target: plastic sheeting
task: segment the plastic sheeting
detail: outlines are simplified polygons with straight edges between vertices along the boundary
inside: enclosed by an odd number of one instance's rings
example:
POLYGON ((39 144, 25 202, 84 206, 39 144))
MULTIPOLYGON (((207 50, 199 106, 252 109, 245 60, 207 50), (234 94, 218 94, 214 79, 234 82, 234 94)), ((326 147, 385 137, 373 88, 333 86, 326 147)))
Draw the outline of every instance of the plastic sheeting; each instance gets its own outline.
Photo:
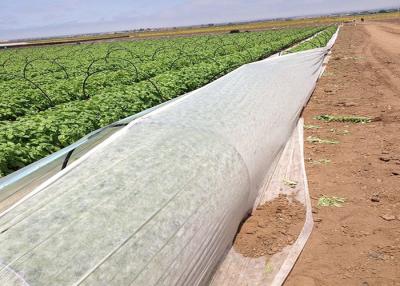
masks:
POLYGON ((231 243, 241 220, 251 209, 272 163, 283 147, 296 124, 299 114, 316 83, 327 49, 319 49, 275 58, 246 65, 185 97, 164 106, 134 121, 39 187, 24 199, 0 215, 0 285, 199 285, 209 282, 215 268, 231 243))
MULTIPOLYGON (((113 123, 103 128, 93 131, 75 143, 21 169, 7 176, 0 179, 0 213, 33 190, 42 183, 59 172, 71 163, 81 157, 93 148, 134 120, 143 116, 167 104, 172 103, 176 98, 169 101, 113 123)), ((188 96, 189 93, 184 96, 188 96)))
POLYGON ((304 163, 304 156, 303 119, 300 119, 296 128, 293 132, 282 153, 278 158, 277 162, 273 164, 272 174, 268 174, 268 179, 266 185, 260 191, 253 208, 255 210, 260 205, 268 201, 272 201, 281 195, 285 195, 290 200, 295 200, 304 205, 306 216, 304 224, 301 232, 294 243, 285 247, 279 252, 271 256, 264 256, 256 258, 246 257, 237 252, 233 246, 218 267, 214 275, 210 284, 212 286, 221 286, 250 285, 254 286, 268 285, 275 286, 282 285, 295 263, 310 235, 313 227, 313 221, 311 201, 309 196, 307 180, 304 163), (284 181, 288 179, 293 182, 296 182, 296 186, 287 186, 284 181))

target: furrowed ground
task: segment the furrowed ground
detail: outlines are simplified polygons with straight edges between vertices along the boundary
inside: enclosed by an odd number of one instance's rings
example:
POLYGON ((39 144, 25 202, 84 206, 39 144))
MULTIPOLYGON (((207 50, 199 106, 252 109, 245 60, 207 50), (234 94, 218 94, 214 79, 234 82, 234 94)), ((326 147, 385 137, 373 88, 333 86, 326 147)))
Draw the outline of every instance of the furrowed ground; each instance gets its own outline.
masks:
POLYGON ((315 225, 314 230, 305 248, 285 285, 400 285, 400 90, 400 21, 370 23, 354 26, 344 26, 341 32, 324 76, 320 82, 304 113, 306 126, 305 135, 305 158, 310 191, 313 201, 315 225), (361 124, 345 122, 325 122, 313 118, 321 114, 366 116, 374 119, 369 123, 361 124), (341 198, 345 200, 342 207, 317 207, 318 200, 322 195, 341 198), (318 144, 316 138, 329 140, 318 144), (337 144, 322 144, 335 142, 337 144))

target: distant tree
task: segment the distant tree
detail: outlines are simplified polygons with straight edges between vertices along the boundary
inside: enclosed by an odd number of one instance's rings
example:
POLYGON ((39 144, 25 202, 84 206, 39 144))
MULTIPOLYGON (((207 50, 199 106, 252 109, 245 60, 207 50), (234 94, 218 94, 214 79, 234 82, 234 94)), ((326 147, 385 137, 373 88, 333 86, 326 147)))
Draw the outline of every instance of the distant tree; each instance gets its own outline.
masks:
POLYGON ((230 33, 232 34, 236 33, 240 33, 240 30, 238 29, 233 29, 235 30, 231 30, 230 33))

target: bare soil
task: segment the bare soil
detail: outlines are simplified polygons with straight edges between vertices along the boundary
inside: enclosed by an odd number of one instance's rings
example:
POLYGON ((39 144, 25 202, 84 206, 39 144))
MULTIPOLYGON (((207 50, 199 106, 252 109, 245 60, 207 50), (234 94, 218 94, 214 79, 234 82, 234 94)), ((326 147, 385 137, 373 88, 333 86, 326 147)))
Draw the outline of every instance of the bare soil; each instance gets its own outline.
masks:
POLYGON ((308 105, 305 110, 304 115, 306 124, 319 125, 319 129, 305 129, 305 138, 311 136, 339 141, 339 144, 315 144, 305 141, 306 167, 313 204, 315 225, 313 232, 306 246, 285 285, 400 285, 400 20, 389 22, 377 22, 354 26, 344 26, 340 33, 327 69, 308 105), (314 117, 321 114, 370 116, 377 119, 370 123, 362 124, 317 121, 314 117), (317 207, 318 198, 323 195, 346 198, 342 207, 317 207))
POLYGON ((279 197, 258 207, 246 221, 242 225, 234 241, 234 249, 246 257, 254 257, 269 256, 281 251, 285 246, 293 244, 297 238, 303 226, 305 217, 305 210, 302 204, 294 200, 291 202, 285 195, 280 195, 279 197))

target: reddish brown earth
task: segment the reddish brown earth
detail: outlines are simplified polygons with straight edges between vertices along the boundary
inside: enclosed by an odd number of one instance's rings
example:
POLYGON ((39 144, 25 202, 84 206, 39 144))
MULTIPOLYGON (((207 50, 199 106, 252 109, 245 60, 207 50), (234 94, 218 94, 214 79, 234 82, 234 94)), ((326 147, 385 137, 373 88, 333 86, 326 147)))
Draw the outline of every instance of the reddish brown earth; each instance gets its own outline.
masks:
POLYGON ((269 256, 281 251, 285 246, 293 244, 297 238, 303 226, 305 217, 305 210, 302 204, 294 200, 290 201, 286 196, 280 195, 279 197, 258 207, 246 221, 242 225, 234 241, 234 247, 236 251, 247 257, 254 257, 269 256))
POLYGON ((306 165, 310 191, 313 201, 315 226, 312 234, 302 254, 285 284, 286 286, 299 285, 400 285, 400 38, 400 21, 387 23, 367 23, 355 26, 345 26, 341 31, 325 74, 321 80, 304 113, 306 124, 319 125, 320 129, 305 129, 305 137, 310 136, 340 141, 340 144, 313 144, 305 141, 305 151, 306 165), (335 123, 325 123, 312 118, 320 114, 349 115, 369 116, 378 120, 367 124, 335 123), (317 200, 321 195, 342 197, 347 200, 342 207, 317 207, 317 200), (330 163, 317 163, 321 159, 330 159, 330 163))

